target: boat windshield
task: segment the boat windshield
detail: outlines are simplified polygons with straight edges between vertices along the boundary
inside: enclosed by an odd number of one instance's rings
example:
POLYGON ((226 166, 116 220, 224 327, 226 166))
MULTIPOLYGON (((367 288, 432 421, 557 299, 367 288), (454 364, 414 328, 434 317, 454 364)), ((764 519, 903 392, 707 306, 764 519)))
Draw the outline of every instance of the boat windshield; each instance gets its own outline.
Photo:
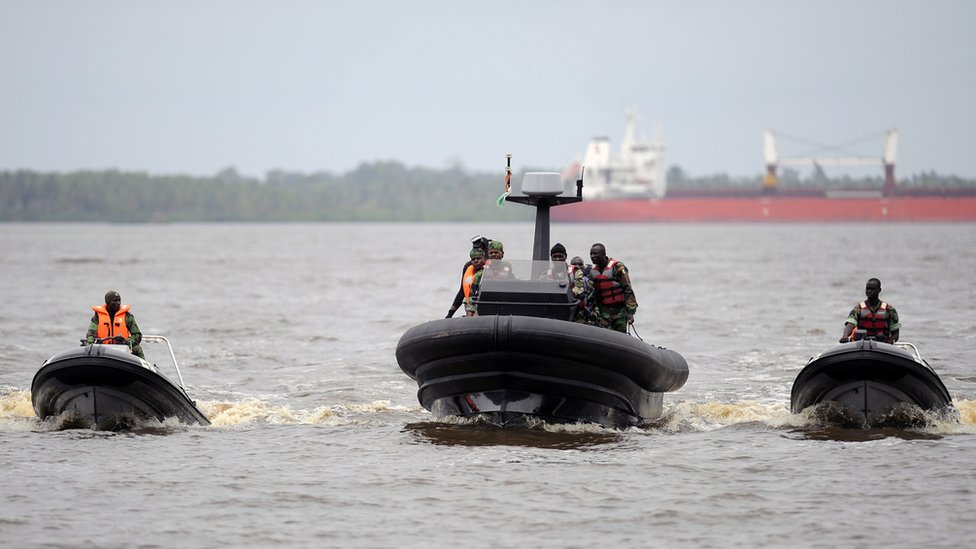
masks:
POLYGON ((568 282, 568 266, 565 262, 557 263, 546 261, 518 260, 488 260, 485 265, 482 281, 493 280, 502 283, 531 281, 544 282, 559 281, 568 282))
POLYGON ((477 299, 479 315, 496 314, 553 318, 569 320, 572 316, 576 301, 572 294, 572 290, 566 264, 547 261, 513 260, 490 260, 485 266, 477 299))

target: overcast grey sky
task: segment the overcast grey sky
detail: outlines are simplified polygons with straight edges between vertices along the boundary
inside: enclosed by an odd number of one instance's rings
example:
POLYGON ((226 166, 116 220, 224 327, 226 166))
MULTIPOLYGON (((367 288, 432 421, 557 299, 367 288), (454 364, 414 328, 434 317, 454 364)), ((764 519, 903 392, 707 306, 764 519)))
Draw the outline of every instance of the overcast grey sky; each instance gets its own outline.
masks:
MULTIPOLYGON (((506 152, 515 154, 513 165, 560 168, 581 156, 591 136, 606 135, 619 145, 627 109, 641 114, 640 133, 666 139, 670 160, 692 174, 754 175, 762 172, 761 133, 764 127, 829 146, 866 138, 846 151, 879 157, 886 127, 900 130, 899 176, 927 170, 976 178, 976 31, 976 2, 967 0, 665 1, 297 1, 0 1, 0 168, 52 171, 114 168, 162 173, 212 174, 229 165, 248 175, 262 176, 270 169, 343 172, 364 161, 389 160, 437 168, 456 163, 475 170, 502 170, 506 152)), ((784 156, 814 152, 817 148, 783 140, 779 145, 784 156)))

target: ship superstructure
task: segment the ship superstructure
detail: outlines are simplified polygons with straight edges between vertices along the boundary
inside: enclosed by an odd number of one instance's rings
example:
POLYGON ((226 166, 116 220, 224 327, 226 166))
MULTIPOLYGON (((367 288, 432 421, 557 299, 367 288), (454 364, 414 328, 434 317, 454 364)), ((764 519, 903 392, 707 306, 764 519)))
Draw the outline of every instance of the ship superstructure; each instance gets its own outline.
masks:
MULTIPOLYGON (((619 151, 612 150, 610 138, 606 137, 597 137, 591 140, 585 151, 582 163, 585 167, 586 197, 595 200, 618 199, 658 199, 664 196, 667 190, 666 171, 666 146, 662 139, 637 138, 635 134, 638 117, 636 113, 629 112, 626 116, 626 129, 619 151)), ((567 174, 572 180, 579 174, 579 162, 567 169, 567 174)))

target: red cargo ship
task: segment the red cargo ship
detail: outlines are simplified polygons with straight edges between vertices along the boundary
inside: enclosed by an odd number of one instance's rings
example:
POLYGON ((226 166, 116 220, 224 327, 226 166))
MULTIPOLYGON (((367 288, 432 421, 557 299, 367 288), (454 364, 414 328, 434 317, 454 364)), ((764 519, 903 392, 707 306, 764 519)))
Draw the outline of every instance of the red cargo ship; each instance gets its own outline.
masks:
POLYGON ((764 155, 767 171, 760 188, 752 190, 667 190, 665 154, 666 150, 663 140, 635 140, 634 131, 637 116, 628 113, 627 129, 619 152, 611 152, 608 138, 602 137, 591 140, 582 163, 577 162, 563 173, 571 178, 580 173, 581 163, 585 170, 583 202, 556 209, 551 213, 553 221, 572 222, 846 222, 976 222, 976 189, 902 189, 897 186, 894 173, 898 134, 896 130, 887 130, 881 158, 845 157, 815 158, 780 158, 771 131, 764 132, 764 155), (880 165, 884 167, 885 179, 883 188, 864 190, 785 189, 778 186, 776 171, 779 166, 810 167, 819 170, 823 166, 865 166, 880 165))
POLYGON ((825 222, 861 221, 916 222, 976 222, 976 196, 902 196, 880 197, 768 196, 719 196, 671 197, 650 200, 630 199, 591 200, 553 210, 552 220, 566 222, 682 222, 703 221, 726 222, 825 222))

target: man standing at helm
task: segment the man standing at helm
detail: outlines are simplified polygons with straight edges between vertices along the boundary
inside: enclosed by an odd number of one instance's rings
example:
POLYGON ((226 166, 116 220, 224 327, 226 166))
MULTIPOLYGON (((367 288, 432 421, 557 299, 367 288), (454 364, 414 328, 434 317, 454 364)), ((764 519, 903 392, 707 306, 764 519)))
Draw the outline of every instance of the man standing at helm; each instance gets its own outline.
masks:
POLYGON ((627 333, 628 325, 633 323, 635 314, 638 306, 626 266, 621 262, 607 256, 605 246, 601 243, 595 243, 591 248, 590 254, 592 265, 588 276, 592 282, 595 311, 599 325, 609 328, 619 332, 627 333))
POLYGON ((122 305, 120 294, 113 290, 109 290, 104 297, 105 301, 103 305, 91 306, 95 314, 91 320, 86 336, 86 343, 91 344, 95 343, 96 338, 102 340, 101 344, 111 344, 128 345, 136 356, 146 359, 140 344, 142 335, 132 314, 128 312, 130 308, 129 304, 122 305))
POLYGON ((855 305, 845 323, 843 335, 840 339, 840 343, 846 343, 854 340, 854 330, 864 330, 864 337, 888 343, 894 343, 898 341, 901 324, 900 325, 898 314, 894 307, 880 299, 881 283, 878 278, 872 278, 867 281, 865 288, 866 300, 855 305))

